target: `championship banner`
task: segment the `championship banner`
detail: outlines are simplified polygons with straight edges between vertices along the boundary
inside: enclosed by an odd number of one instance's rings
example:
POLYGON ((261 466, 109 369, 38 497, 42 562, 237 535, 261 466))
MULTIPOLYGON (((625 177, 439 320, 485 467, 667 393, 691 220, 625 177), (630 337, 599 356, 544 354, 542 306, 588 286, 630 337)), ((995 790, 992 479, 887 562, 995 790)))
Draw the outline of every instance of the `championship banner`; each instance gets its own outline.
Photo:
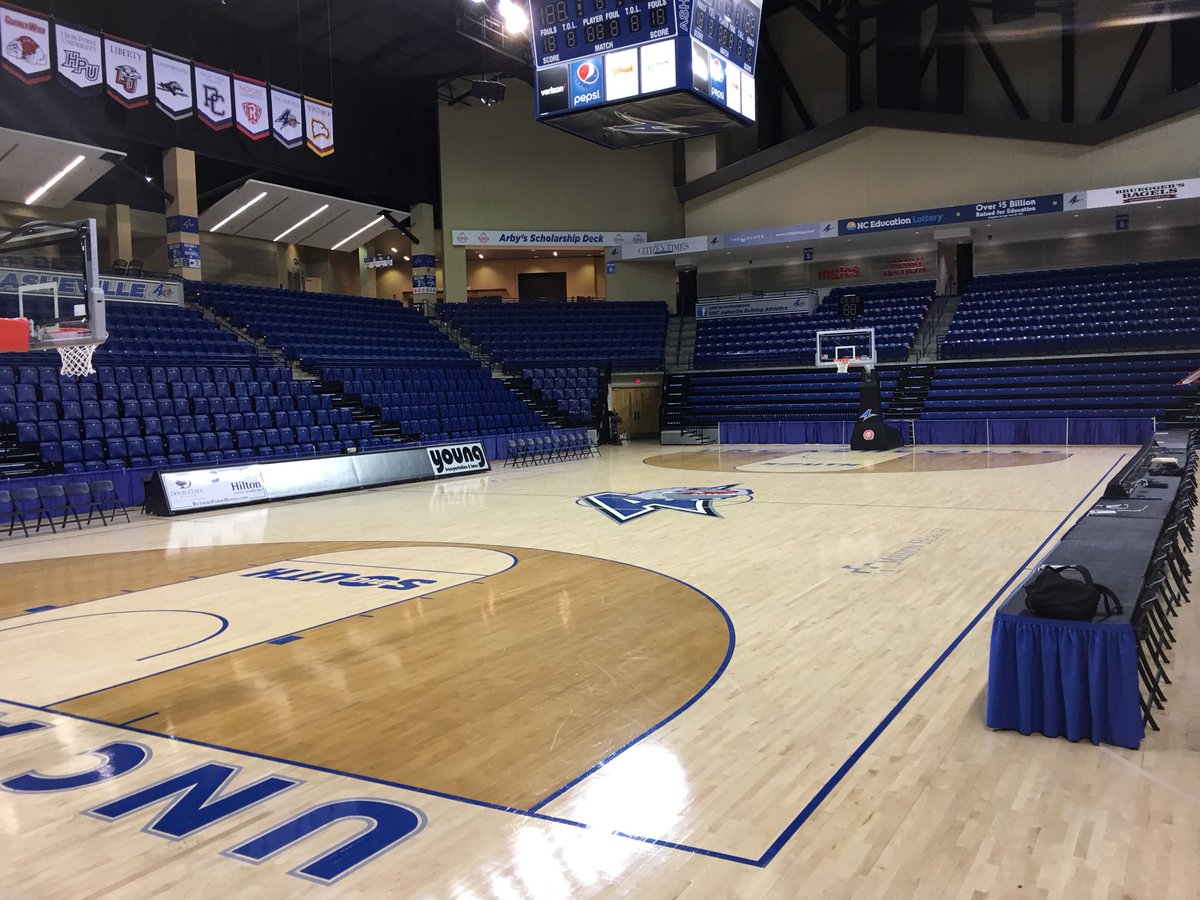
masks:
POLYGON ((271 124, 272 133, 277 141, 289 149, 298 148, 304 141, 304 131, 301 119, 303 112, 301 96, 293 92, 271 85, 269 89, 271 124))
POLYGON ((212 68, 199 63, 194 63, 193 67, 195 83, 196 113, 203 122, 214 130, 223 130, 231 126, 233 121, 231 80, 228 72, 212 68))
POLYGON ((108 95, 126 108, 137 108, 149 104, 149 88, 148 55, 146 46, 134 43, 105 34, 104 38, 105 80, 108 95))
POLYGON ((23 10, 0 7, 0 44, 3 48, 3 68, 27 84, 33 84, 48 81, 51 75, 49 23, 46 19, 23 10))
POLYGON ((332 104, 304 95, 304 118, 306 130, 306 142, 309 148, 321 158, 334 153, 333 111, 332 104))
POLYGON ((256 141, 267 137, 270 132, 270 121, 268 115, 268 97, 267 86, 265 82, 243 76, 233 75, 234 113, 236 126, 239 131, 251 139, 256 141))
POLYGON ((83 95, 99 94, 103 89, 103 50, 101 34, 76 27, 55 23, 55 37, 58 78, 73 92, 83 95))
POLYGON ((151 56, 153 68, 155 104, 159 110, 172 119, 179 120, 190 117, 194 110, 194 101, 192 72, 190 62, 180 57, 153 49, 151 56))

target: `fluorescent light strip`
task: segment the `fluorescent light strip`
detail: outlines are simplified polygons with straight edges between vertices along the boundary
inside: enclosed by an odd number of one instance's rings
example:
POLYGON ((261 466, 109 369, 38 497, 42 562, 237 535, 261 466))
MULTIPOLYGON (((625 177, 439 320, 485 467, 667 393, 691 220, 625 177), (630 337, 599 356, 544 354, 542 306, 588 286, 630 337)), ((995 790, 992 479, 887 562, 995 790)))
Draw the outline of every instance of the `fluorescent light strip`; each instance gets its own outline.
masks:
POLYGON ((86 159, 86 155, 78 155, 76 158, 30 195, 25 201, 25 205, 31 206, 39 200, 42 196, 86 159))
POLYGON ((329 208, 329 204, 325 204, 296 223, 277 236, 274 240, 279 241, 296 229, 329 208))
POLYGON ((331 248, 331 250, 336 250, 344 244, 366 231, 384 221, 385 216, 379 216, 374 220, 340 241, 331 248))
POLYGON ((235 211, 210 229, 210 232, 215 232, 265 197, 267 192, 263 191, 235 211))

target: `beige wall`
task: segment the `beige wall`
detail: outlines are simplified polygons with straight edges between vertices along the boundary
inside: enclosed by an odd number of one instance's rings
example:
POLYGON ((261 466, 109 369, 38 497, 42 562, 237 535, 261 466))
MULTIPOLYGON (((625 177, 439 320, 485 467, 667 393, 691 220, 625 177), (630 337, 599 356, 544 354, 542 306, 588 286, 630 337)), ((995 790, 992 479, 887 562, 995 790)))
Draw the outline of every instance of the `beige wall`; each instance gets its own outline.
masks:
POLYGON ((1044 268, 1054 268, 1200 257, 1200 226, 1183 227, 1151 229, 1072 235, 1034 241, 994 242, 975 242, 975 269, 977 275, 1044 268))
POLYGON ((686 234, 695 235, 926 208, 970 202, 1128 184, 1167 178, 1200 176, 1200 113, 1192 113, 1094 147, 877 128, 866 129, 686 204, 686 234))
MULTIPOLYGON (((648 232, 651 239, 679 236, 682 228, 682 210, 674 192, 672 151, 669 145, 637 150, 608 150, 535 121, 532 88, 523 82, 508 80, 506 100, 490 110, 476 103, 440 107, 440 132, 443 228, 536 229, 638 230, 648 232)), ((674 299, 674 266, 619 266, 618 273, 606 280, 607 299, 674 299)), ((447 292, 450 301, 466 299, 467 259, 461 248, 445 247, 447 292)))
POLYGON ((467 259, 467 286, 469 291, 487 291, 511 298, 519 298, 518 277, 519 273, 536 273, 565 272, 567 279, 567 296, 602 296, 604 292, 603 267, 600 274, 601 282, 597 284, 596 265, 591 257, 564 257, 560 258, 477 260, 467 259))

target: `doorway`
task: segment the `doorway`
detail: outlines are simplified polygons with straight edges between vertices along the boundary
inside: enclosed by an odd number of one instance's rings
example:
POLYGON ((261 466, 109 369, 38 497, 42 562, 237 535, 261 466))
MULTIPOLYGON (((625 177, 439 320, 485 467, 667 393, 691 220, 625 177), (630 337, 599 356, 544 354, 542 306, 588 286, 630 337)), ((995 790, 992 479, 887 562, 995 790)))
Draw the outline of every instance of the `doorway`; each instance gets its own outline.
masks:
POLYGON ((632 437, 658 436, 660 432, 659 419, 659 409, 661 398, 661 387, 612 387, 612 409, 622 420, 621 430, 632 437))
POLYGON ((564 301, 567 297, 567 276, 565 272, 549 272, 547 273, 518 273, 518 295, 521 300, 551 300, 564 301))

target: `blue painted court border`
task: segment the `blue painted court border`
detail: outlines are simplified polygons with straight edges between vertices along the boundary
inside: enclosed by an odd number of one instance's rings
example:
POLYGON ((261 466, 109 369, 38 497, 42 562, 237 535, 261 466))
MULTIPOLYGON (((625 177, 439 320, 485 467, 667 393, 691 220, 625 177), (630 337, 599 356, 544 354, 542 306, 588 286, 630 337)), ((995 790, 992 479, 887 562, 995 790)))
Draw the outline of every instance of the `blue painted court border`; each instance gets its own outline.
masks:
MULTIPOLYGON (((909 703, 1028 567, 1039 557, 1060 530, 1128 455, 1123 452, 1107 471, 1091 486, 918 679, 800 811, 758 859, 621 831, 607 832, 612 835, 651 845, 764 869, 809 819, 909 703)), ((673 579, 706 597, 724 615, 731 638, 725 660, 707 684, 685 704, 668 717, 529 809, 518 809, 463 796, 215 744, 112 723, 47 707, 40 707, 1 698, 0 702, 14 706, 199 747, 216 750, 404 790, 533 819, 589 830, 591 826, 585 823, 544 814, 537 810, 608 763, 630 747, 661 728, 695 703, 716 681, 726 668, 732 656, 734 642, 733 624, 725 610, 705 593, 677 579, 673 579)))

